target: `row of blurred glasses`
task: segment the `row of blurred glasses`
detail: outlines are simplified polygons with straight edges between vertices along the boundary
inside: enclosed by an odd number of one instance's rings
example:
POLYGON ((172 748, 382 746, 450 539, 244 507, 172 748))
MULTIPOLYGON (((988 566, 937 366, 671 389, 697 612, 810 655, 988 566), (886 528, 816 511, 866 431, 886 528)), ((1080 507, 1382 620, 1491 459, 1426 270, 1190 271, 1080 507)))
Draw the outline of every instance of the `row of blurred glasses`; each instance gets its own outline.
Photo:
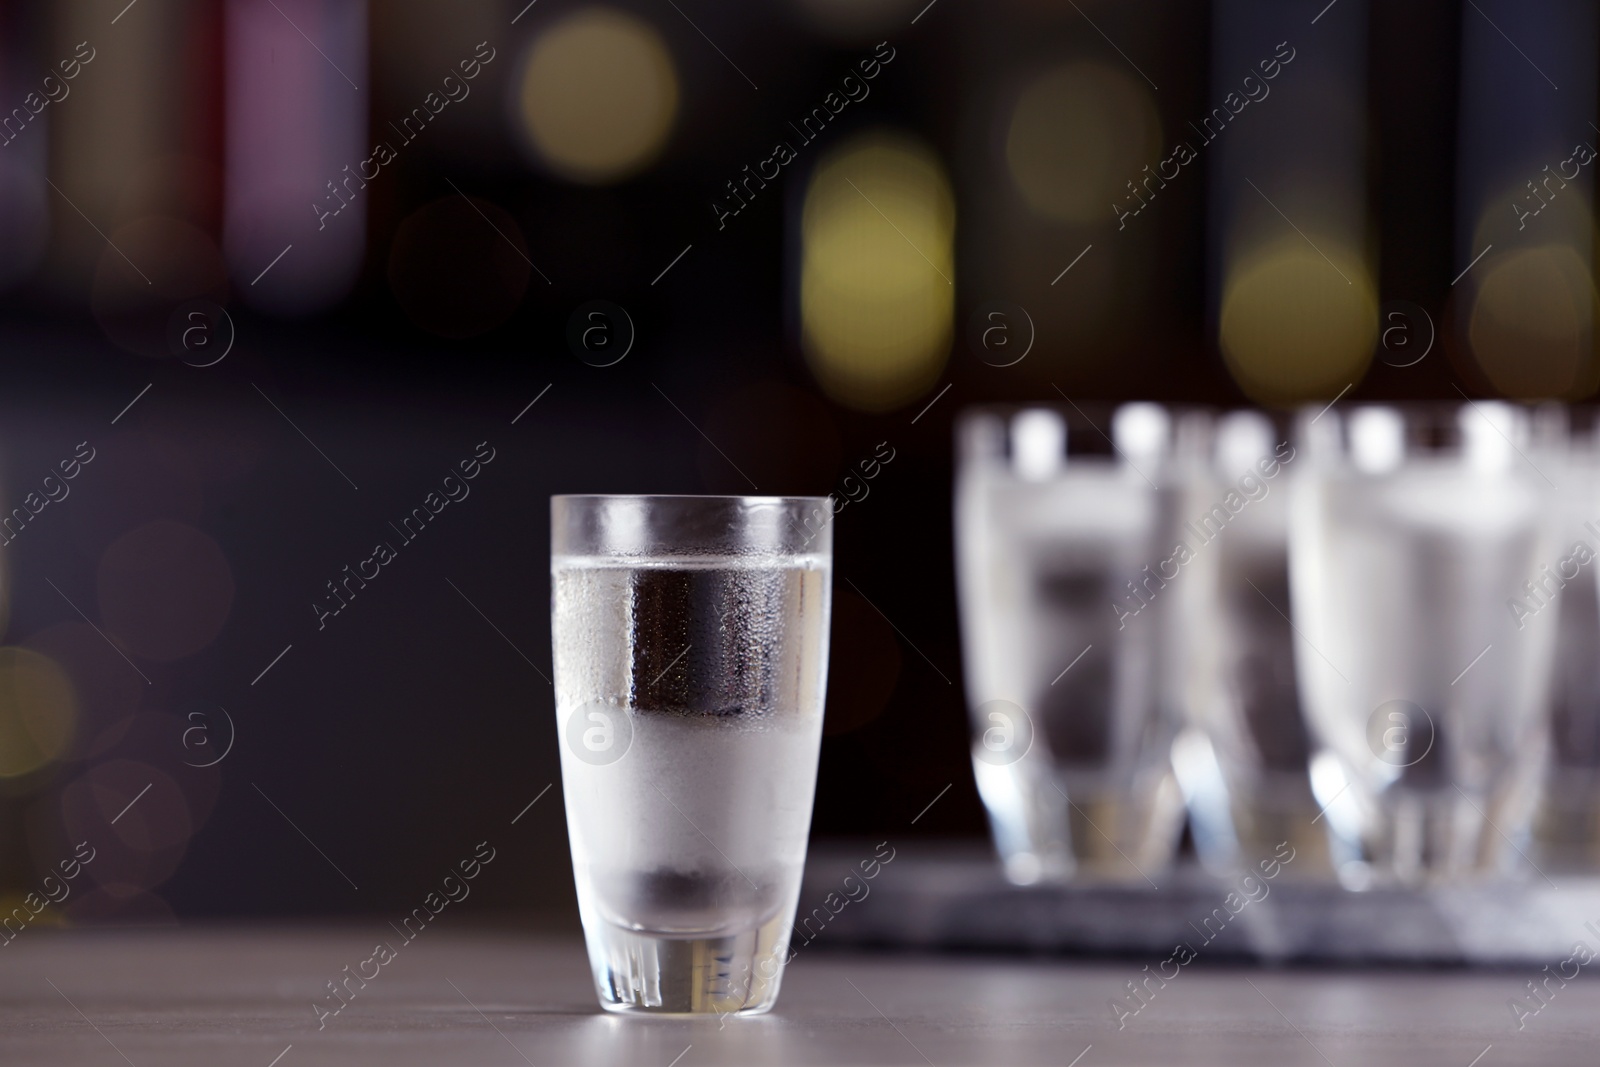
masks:
POLYGON ((1287 840, 1295 849, 1294 873, 1361 889, 1600 868, 1600 524, 1600 418, 1588 411, 1478 401, 1458 405, 1336 406, 1287 415, 1122 405, 1105 432, 1075 408, 969 411, 959 423, 955 522, 964 652, 976 778, 1010 880, 1150 883, 1173 863, 1186 819, 1201 863, 1220 874, 1255 864, 1287 840))

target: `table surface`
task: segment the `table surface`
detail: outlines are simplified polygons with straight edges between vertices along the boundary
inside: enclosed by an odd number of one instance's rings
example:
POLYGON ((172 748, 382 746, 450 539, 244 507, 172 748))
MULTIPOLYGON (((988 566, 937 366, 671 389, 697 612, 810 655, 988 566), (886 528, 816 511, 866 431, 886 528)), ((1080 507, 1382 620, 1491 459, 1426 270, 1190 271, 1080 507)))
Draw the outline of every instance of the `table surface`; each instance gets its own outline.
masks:
POLYGON ((871 955, 804 949, 788 970, 777 1010, 767 1017, 693 1020, 609 1016, 597 1010, 580 939, 478 930, 426 930, 320 1030, 313 1005, 329 981, 368 957, 388 927, 378 920, 349 926, 62 932, 30 928, 0 952, 0 1065, 25 1067, 313 1067, 614 1064, 691 1067, 719 1064, 933 1065, 1048 1064, 1053 1067, 1170 1064, 1500 1067, 1507 1064, 1594 1064, 1600 1036, 1600 980, 1583 970, 1517 1027, 1507 1003, 1537 970, 1279 970, 1190 962, 1118 1030, 1109 1001, 1158 959, 1081 961, 997 956, 871 955))

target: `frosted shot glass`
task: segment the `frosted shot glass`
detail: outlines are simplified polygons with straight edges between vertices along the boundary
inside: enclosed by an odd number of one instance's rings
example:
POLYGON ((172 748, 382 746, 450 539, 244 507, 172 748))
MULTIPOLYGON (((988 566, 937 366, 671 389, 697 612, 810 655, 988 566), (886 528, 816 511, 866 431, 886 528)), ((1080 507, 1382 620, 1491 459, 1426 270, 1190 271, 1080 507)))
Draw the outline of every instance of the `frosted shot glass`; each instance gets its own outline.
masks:
POLYGON ((663 1014, 754 1014, 770 1011, 778 993, 797 904, 813 802, 823 713, 831 598, 832 507, 826 498, 650 496, 555 496, 551 503, 554 678, 564 794, 578 903, 597 995, 606 1011, 663 1014))

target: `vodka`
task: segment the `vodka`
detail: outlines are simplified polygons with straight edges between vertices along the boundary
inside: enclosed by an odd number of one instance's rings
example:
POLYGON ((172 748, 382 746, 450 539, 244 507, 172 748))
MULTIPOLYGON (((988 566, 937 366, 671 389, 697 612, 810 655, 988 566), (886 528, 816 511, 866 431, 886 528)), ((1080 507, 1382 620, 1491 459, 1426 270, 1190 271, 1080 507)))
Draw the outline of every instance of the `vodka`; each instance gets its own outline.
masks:
POLYGON ((812 807, 824 698, 830 568, 827 555, 632 558, 552 556, 556 702, 566 806, 579 904, 605 1006, 687 1012, 770 1007, 796 906, 812 807))

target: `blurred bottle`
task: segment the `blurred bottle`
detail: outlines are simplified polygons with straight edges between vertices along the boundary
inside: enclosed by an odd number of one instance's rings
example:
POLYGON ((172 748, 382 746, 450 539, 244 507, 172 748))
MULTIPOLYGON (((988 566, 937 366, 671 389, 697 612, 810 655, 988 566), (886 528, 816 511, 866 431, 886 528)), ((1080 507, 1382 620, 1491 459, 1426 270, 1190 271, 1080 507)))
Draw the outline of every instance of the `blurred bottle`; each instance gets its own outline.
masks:
POLYGON ((221 88, 220 21, 217 6, 199 0, 143 0, 124 9, 106 10, 97 5, 56 5, 50 8, 51 38, 42 57, 58 92, 39 119, 48 119, 49 187, 53 232, 43 280, 49 294, 75 308, 86 302, 107 338, 123 350, 157 358, 174 355, 167 330, 180 306, 198 298, 219 305, 227 299, 226 277, 216 239, 220 198, 221 88))
POLYGON ((394 179, 385 171, 409 141, 397 127, 369 140, 367 122, 368 45, 365 3, 360 0, 227 0, 226 9, 228 80, 224 246, 234 285, 251 306, 279 315, 304 315, 324 310, 346 297, 358 277, 365 255, 369 184, 394 179))
POLYGON ((95 299, 132 300, 125 290, 169 287, 188 275, 210 270, 215 251, 201 264, 189 243, 208 244, 215 237, 219 193, 221 63, 217 9, 201 0, 142 0, 121 13, 82 5, 60 5, 51 9, 52 30, 39 70, 61 80, 61 99, 48 105, 51 179, 59 191, 50 193, 56 226, 52 251, 52 279, 59 291, 70 294, 92 285, 95 299))
POLYGON ((48 140, 49 107, 41 93, 44 84, 33 84, 36 38, 34 21, 18 0, 0 0, 0 195, 0 290, 8 289, 26 279, 40 263, 48 240, 51 211, 45 177, 48 140))

